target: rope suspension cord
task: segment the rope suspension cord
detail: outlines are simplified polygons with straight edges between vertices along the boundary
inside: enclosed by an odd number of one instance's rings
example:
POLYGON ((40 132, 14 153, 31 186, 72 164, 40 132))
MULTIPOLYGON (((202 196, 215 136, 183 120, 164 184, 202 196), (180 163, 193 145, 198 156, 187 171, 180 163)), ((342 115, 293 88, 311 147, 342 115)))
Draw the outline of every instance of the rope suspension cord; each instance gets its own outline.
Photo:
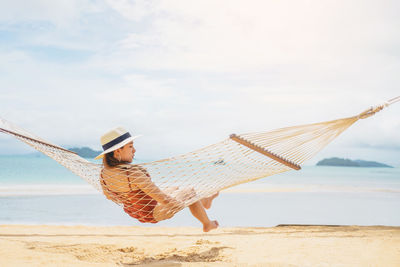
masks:
POLYGON ((355 116, 346 118, 304 125, 295 126, 263 132, 256 132, 241 134, 234 134, 222 141, 192 152, 161 160, 139 164, 121 165, 111 168, 107 168, 101 164, 92 163, 82 158, 75 153, 55 145, 20 128, 10 122, 0 118, 0 132, 13 136, 55 160, 86 181, 112 201, 121 206, 126 213, 142 222, 153 222, 169 218, 184 207, 188 206, 201 199, 212 196, 217 192, 230 187, 291 170, 300 170, 303 163, 310 159, 328 144, 357 121, 371 116, 392 104, 400 102, 400 96, 388 100, 383 104, 370 108, 355 116), (173 199, 179 200, 182 205, 161 207, 154 199, 161 195, 166 195, 173 199), (166 214, 169 216, 150 219, 146 217, 153 209, 155 214, 166 214))
POLYGON ((363 119, 367 118, 382 110, 382 109, 391 105, 395 103, 400 101, 400 96, 398 96, 396 97, 391 99, 380 105, 373 107, 371 107, 358 115, 358 118, 363 119))
POLYGON ((74 154, 78 154, 74 152, 58 146, 42 141, 26 136, 22 134, 17 133, 3 128, 0 128, 0 132, 2 132, 8 134, 13 135, 18 138, 18 137, 24 139, 39 143, 40 143, 47 146, 51 147, 68 152, 74 154))
POLYGON ((387 104, 390 105, 392 104, 400 101, 400 96, 398 96, 394 98, 387 101, 387 104))

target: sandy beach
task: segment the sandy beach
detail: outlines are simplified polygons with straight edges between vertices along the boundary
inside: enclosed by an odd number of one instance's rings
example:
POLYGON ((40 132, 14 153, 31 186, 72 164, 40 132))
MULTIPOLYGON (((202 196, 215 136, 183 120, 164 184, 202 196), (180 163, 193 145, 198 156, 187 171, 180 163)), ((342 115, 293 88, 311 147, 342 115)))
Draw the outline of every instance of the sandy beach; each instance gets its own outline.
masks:
POLYGON ((400 227, 366 226, 281 226, 267 228, 222 228, 207 234, 202 233, 200 228, 146 227, 120 227, 21 225, 1 225, 0 230, 0 266, 277 266, 281 267, 308 266, 400 266, 400 227))

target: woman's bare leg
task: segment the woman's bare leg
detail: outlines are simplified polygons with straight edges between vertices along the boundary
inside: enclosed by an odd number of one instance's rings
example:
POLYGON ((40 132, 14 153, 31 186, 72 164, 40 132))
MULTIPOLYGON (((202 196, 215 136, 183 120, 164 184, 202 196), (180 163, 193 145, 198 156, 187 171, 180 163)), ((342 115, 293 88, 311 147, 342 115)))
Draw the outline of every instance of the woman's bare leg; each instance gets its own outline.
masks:
POLYGON ((212 202, 219 194, 219 192, 217 192, 217 193, 207 198, 205 198, 201 199, 201 202, 205 209, 210 209, 212 204, 212 202))
POLYGON ((198 201, 189 206, 189 208, 193 216, 197 218, 203 225, 203 231, 206 232, 207 232, 213 229, 216 229, 219 225, 217 221, 211 221, 208 217, 206 212, 201 202, 202 201, 198 201))
MULTIPOLYGON (((193 216, 199 220, 203 225, 203 231, 207 232, 218 227, 219 225, 217 221, 211 221, 208 217, 205 208, 210 209, 213 199, 217 197, 219 193, 217 193, 210 197, 205 198, 190 205, 189 208, 193 216)), ((180 210, 181 208, 174 207, 167 204, 165 205, 157 205, 154 211, 154 216, 157 221, 159 221, 171 218, 174 214, 180 210)), ((180 190, 176 187, 164 189, 164 191, 174 195, 173 197, 182 201, 190 199, 196 196, 195 189, 191 188, 180 190)))

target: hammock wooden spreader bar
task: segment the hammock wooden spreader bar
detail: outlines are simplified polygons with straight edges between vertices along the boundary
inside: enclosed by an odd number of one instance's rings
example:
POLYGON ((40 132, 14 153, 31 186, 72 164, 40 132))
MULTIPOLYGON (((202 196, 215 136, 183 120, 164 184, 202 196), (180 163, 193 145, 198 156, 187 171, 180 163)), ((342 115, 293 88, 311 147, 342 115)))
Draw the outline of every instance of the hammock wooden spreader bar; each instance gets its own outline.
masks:
POLYGON ((271 158, 276 161, 285 165, 295 170, 300 170, 301 168, 300 166, 278 155, 267 150, 248 141, 242 138, 235 134, 231 134, 230 137, 233 140, 251 149, 271 158))
POLYGON ((58 146, 45 142, 44 142, 40 140, 29 137, 25 135, 20 134, 13 131, 7 130, 3 128, 0 128, 0 132, 8 133, 9 134, 29 140, 38 143, 40 143, 47 146, 62 150, 63 151, 75 154, 77 155, 78 154, 74 152, 58 146))

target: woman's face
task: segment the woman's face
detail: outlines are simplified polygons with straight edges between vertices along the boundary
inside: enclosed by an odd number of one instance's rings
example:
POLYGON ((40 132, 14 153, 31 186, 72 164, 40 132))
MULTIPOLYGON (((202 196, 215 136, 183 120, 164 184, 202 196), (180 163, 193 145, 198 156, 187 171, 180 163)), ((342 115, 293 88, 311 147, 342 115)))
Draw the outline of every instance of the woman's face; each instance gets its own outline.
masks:
POLYGON ((132 159, 133 161, 135 151, 136 151, 133 146, 133 142, 131 142, 120 148, 115 151, 114 157, 121 160, 121 161, 132 162, 132 159))

